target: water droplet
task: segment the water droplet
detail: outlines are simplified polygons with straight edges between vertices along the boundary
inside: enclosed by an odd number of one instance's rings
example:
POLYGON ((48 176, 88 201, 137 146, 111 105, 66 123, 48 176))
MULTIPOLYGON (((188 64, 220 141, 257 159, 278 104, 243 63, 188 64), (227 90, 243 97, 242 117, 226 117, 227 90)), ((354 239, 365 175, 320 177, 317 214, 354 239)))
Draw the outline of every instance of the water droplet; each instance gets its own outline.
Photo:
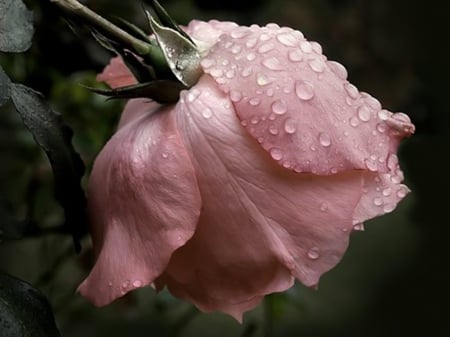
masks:
POLYGON ((202 112, 202 115, 203 117, 208 119, 212 117, 213 113, 213 112, 210 108, 206 107, 202 112))
POLYGON ((407 191, 408 192, 406 188, 402 188, 397 191, 397 195, 399 198, 403 198, 407 195, 407 191))
POLYGON ((281 160, 283 156, 282 151, 278 148, 273 148, 270 150, 270 154, 273 159, 277 161, 281 160))
POLYGON ((228 79, 232 79, 235 75, 235 71, 232 69, 228 70, 225 74, 225 75, 228 79))
POLYGON ((220 68, 215 68, 210 71, 210 75, 214 77, 215 78, 217 78, 223 76, 223 70, 220 68))
POLYGON ((348 76, 347 70, 346 69, 343 65, 338 62, 334 61, 328 61, 327 63, 330 68, 335 75, 339 78, 343 80, 346 80, 348 76))
POLYGON ((358 113, 357 111, 358 117, 359 119, 364 122, 368 122, 370 120, 371 116, 371 112, 369 108, 365 105, 363 105, 358 108, 358 113))
POLYGON ((167 152, 163 152, 161 155, 163 159, 164 157, 164 159, 168 158, 169 154, 167 152))
POLYGON ((109 283, 108 281, 108 286, 111 287, 112 287, 113 284, 111 280, 109 283))
POLYGON ((251 124, 255 125, 255 124, 259 123, 259 118, 257 116, 253 116, 255 117, 252 117, 250 121, 251 123, 251 124))
POLYGON ((245 78, 246 77, 250 76, 252 73, 252 67, 250 66, 245 68, 244 68, 241 73, 241 76, 245 78))
POLYGON ((273 88, 269 88, 266 90, 266 94, 268 97, 272 97, 274 95, 274 91, 273 88))
POLYGON ((253 106, 258 106, 260 104, 261 100, 259 98, 255 97, 254 97, 249 100, 249 104, 253 106))
POLYGON ((365 165, 369 171, 376 172, 378 170, 378 166, 376 162, 373 160, 369 158, 366 158, 364 161, 365 165))
POLYGON ((240 39, 246 36, 250 33, 249 29, 245 27, 239 27, 235 29, 231 32, 231 37, 236 39, 240 39))
POLYGON ((249 38, 251 39, 247 40, 246 45, 247 48, 251 48, 255 47, 255 46, 257 43, 257 39, 255 38, 249 38))
POLYGON ((286 104, 283 100, 279 99, 279 100, 274 101, 271 107, 273 113, 274 112, 276 114, 281 115, 287 112, 287 108, 288 109, 286 104))
POLYGON ((368 94, 364 97, 366 98, 364 99, 367 104, 376 111, 379 111, 382 107, 381 108, 381 103, 375 98, 372 96, 368 94))
POLYGON ((311 145, 310 148, 311 151, 315 152, 317 149, 315 146, 316 145, 311 145))
POLYGON ((276 126, 271 125, 269 128, 269 133, 273 135, 277 135, 279 132, 278 128, 274 127, 276 126))
POLYGON ((257 75, 256 81, 259 86, 264 86, 273 82, 273 80, 268 78, 265 74, 259 73, 257 75))
POLYGON ((287 118, 284 123, 284 129, 286 133, 290 134, 294 134, 296 131, 296 122, 295 120, 291 118, 287 118))
POLYGON ((267 68, 271 70, 283 70, 284 68, 284 67, 276 57, 269 57, 271 58, 264 59, 262 62, 263 65, 267 68))
POLYGON ((324 212, 328 209, 328 205, 326 203, 322 203, 320 207, 320 210, 324 212))
POLYGON ((390 117, 391 113, 387 110, 383 110, 385 109, 378 111, 378 118, 384 121, 385 120, 386 120, 390 117))
POLYGON ((364 225, 363 223, 358 223, 354 225, 353 228, 356 231, 363 231, 365 230, 364 225))
POLYGON ((307 255, 309 259, 316 260, 320 257, 320 249, 317 247, 312 247, 312 248, 308 250, 307 255))
POLYGON ((127 280, 123 282, 122 287, 123 288, 125 289, 129 287, 130 283, 130 282, 131 281, 127 280))
POLYGON ((212 59, 204 58, 201 62, 202 67, 206 68, 204 69, 208 68, 213 67, 211 66, 215 65, 215 61, 212 59))
POLYGON ((295 84, 295 90, 297 97, 303 100, 309 100, 313 98, 314 96, 314 89, 312 84, 308 82, 304 81, 296 81, 295 84))
POLYGON ((391 204, 386 204, 385 206, 384 204, 383 210, 385 213, 389 213, 393 211, 395 209, 395 205, 391 204))
POLYGON ((349 123, 352 127, 357 127, 359 125, 359 121, 358 118, 357 118, 353 116, 353 117, 350 118, 349 123))
POLYGON ((309 62, 310 69, 311 68, 314 72, 319 73, 320 73, 324 71, 325 65, 323 61, 319 59, 314 59, 309 62))
POLYGON ((133 287, 137 288, 141 287, 143 283, 141 283, 143 282, 139 280, 135 280, 133 283, 133 287))
POLYGON ((236 102, 238 102, 242 100, 242 96, 241 92, 234 90, 233 89, 230 93, 230 97, 231 101, 236 102))
POLYGON ((266 43, 262 45, 261 45, 257 50, 258 53, 263 54, 268 52, 274 49, 275 47, 276 46, 272 43, 266 43))
POLYGON ((250 52, 250 53, 246 55, 246 59, 249 61, 252 61, 256 59, 256 54, 252 52, 250 52))
POLYGON ((373 201, 374 205, 377 206, 381 206, 383 204, 383 200, 382 199, 377 197, 378 198, 374 198, 373 201))
POLYGON ((299 50, 295 49, 297 50, 293 50, 289 51, 288 56, 289 60, 293 62, 300 62, 303 58, 303 53, 299 50))
POLYGON ((235 45, 232 49, 232 51, 231 49, 232 54, 237 54, 241 52, 242 48, 240 45, 235 45))
POLYGON ((398 158, 396 154, 390 154, 387 161, 387 165, 390 170, 393 171, 397 168, 398 164, 398 158))
POLYGON ((382 192, 383 196, 387 196, 386 197, 391 195, 392 191, 392 189, 388 187, 384 189, 383 190, 382 192))
POLYGON ((387 127, 386 124, 382 123, 378 123, 376 127, 377 131, 381 133, 387 132, 386 131, 387 127))
POLYGON ((187 101, 191 103, 197 99, 200 96, 201 92, 199 89, 195 88, 189 91, 186 97, 187 101))
POLYGON ((281 33, 276 36, 276 39, 281 43, 286 46, 291 47, 297 47, 299 42, 294 35, 287 33, 281 33))
POLYGON ((307 53, 311 53, 313 49, 312 50, 312 46, 310 42, 306 41, 301 41, 300 44, 300 48, 303 52, 307 53))
POLYGON ((323 51, 321 46, 318 42, 314 41, 312 41, 311 44, 313 51, 317 53, 318 54, 322 54, 323 51))
POLYGON ((326 133, 320 133, 319 136, 319 140, 320 144, 324 147, 330 147, 332 142, 330 136, 326 133))
POLYGON ((358 98, 359 92, 357 88, 352 84, 348 82, 344 84, 344 88, 348 95, 353 99, 354 99, 358 98))
POLYGON ((261 41, 267 41, 271 39, 271 36, 267 34, 263 34, 265 33, 261 34, 259 38, 260 38, 261 41))
POLYGON ((227 41, 224 46, 226 49, 230 48, 233 44, 231 41, 227 41))
POLYGON ((222 62, 223 67, 224 66, 227 66, 229 64, 229 60, 228 59, 224 59, 222 62))

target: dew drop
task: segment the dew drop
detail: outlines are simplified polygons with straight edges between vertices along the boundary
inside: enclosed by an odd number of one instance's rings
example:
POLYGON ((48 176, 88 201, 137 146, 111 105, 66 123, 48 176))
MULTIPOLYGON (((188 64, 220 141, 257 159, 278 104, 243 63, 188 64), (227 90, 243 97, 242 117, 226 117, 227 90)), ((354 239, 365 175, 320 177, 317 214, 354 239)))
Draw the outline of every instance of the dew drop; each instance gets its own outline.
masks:
POLYGON ((211 109, 207 107, 208 108, 206 108, 202 111, 202 115, 203 117, 208 119, 212 117, 213 113, 211 109))
POLYGON ((358 223, 354 225, 353 228, 356 231, 363 231, 365 230, 364 225, 363 223, 358 223))
POLYGON ((374 205, 377 206, 381 206, 383 204, 383 200, 382 199, 377 197, 378 198, 374 198, 373 201, 374 205))
POLYGON ((235 75, 235 71, 232 69, 228 70, 225 74, 225 75, 228 79, 232 79, 235 75))
POLYGON ((386 124, 382 123, 378 123, 376 127, 377 131, 381 133, 382 133, 386 132, 387 128, 386 124))
POLYGON ((309 64, 310 67, 314 72, 319 73, 323 72, 324 70, 325 65, 324 64, 320 59, 314 59, 310 61, 309 64))
POLYGON ((262 62, 263 65, 267 68, 271 70, 283 70, 284 68, 284 67, 276 57, 269 57, 271 58, 264 59, 262 62))
POLYGON ((331 146, 332 141, 331 140, 330 136, 326 133, 320 133, 319 136, 319 142, 323 147, 327 147, 331 146))
POLYGON ((273 80, 268 78, 266 75, 259 73, 258 74, 256 78, 256 81, 259 86, 264 86, 273 82, 273 80))
POLYGON ((232 102, 238 102, 242 100, 242 96, 241 92, 240 92, 236 90, 232 90, 230 93, 230 98, 232 102))
POLYGON ((215 78, 217 78, 223 76, 223 70, 219 68, 215 68, 210 71, 210 75, 214 77, 215 78))
POLYGON ((393 154, 390 154, 387 160, 387 165, 390 170, 393 171, 397 168, 398 164, 398 159, 397 155, 393 154))
POLYGON ((273 113, 280 115, 281 115, 287 112, 287 107, 286 103, 283 100, 279 99, 272 103, 272 104, 271 108, 273 113))
POLYGON ((290 134, 294 134, 296 131, 296 122, 295 120, 291 118, 287 118, 284 123, 284 129, 286 133, 290 134))
POLYGON ((346 80, 348 76, 348 74, 346 69, 343 65, 338 62, 334 61, 327 61, 327 63, 332 72, 339 78, 343 80, 346 80))
POLYGON ((391 113, 387 110, 383 110, 385 109, 378 111, 378 118, 384 121, 385 120, 386 120, 390 117, 391 113))
POLYGON ((276 46, 272 43, 266 43, 262 45, 261 45, 257 50, 258 53, 263 54, 268 52, 274 49, 275 47, 276 46))
POLYGON ((358 117, 359 119, 364 122, 368 122, 369 121, 371 116, 371 112, 369 108, 365 105, 363 105, 358 108, 358 113, 357 111, 358 117))
POLYGON ((257 116, 253 116, 255 117, 252 117, 250 121, 252 125, 253 124, 254 125, 259 123, 259 118, 257 116))
POLYGON ((135 280, 134 282, 133 280, 133 287, 137 288, 141 287, 143 283, 141 283, 143 282, 139 280, 135 280))
POLYGON ((255 97, 254 97, 249 100, 249 104, 253 106, 258 106, 260 104, 261 100, 259 98, 255 97))
POLYGON ((313 49, 311 43, 307 41, 301 41, 300 44, 300 48, 303 52, 307 53, 311 53, 313 49))
POLYGON ((273 88, 269 88, 266 90, 266 94, 268 97, 272 97, 274 95, 274 91, 273 88))
POLYGON ((298 40, 292 34, 286 33, 281 33, 276 36, 276 39, 281 43, 286 46, 291 47, 296 47, 298 44, 298 40))
POLYGON ((372 108, 377 111, 381 110, 381 104, 377 99, 372 96, 368 94, 367 95, 365 98, 365 102, 372 108))
POLYGON ((274 127, 276 126, 271 125, 269 128, 269 133, 273 135, 277 135, 279 132, 278 128, 274 127))
POLYGON ((281 160, 283 156, 282 151, 278 148, 273 148, 270 150, 270 154, 273 159, 277 161, 281 160))
POLYGON ((385 196, 386 197, 391 195, 392 191, 392 189, 388 187, 384 189, 383 189, 382 193, 384 197, 385 196))
POLYGON ((122 284, 122 288, 126 289, 127 288, 129 287, 130 283, 130 281, 128 280, 124 281, 122 284))
POLYGON ((289 51, 288 55, 288 59, 293 62, 299 62, 303 59, 303 55, 301 51, 296 49, 297 50, 293 50, 289 51))
POLYGON ((397 196, 400 198, 404 198, 407 194, 407 190, 404 188, 402 188, 397 191, 397 196))
POLYGON ((246 46, 247 48, 251 48, 255 47, 256 43, 257 45, 257 40, 256 38, 252 38, 246 41, 246 46))
POLYGON ((246 77, 250 76, 252 73, 252 67, 247 67, 243 69, 241 73, 241 76, 245 78, 246 77))
POLYGON ((348 95, 353 99, 354 99, 358 98, 359 92, 357 88, 352 84, 348 82, 344 84, 344 88, 348 95))
POLYGON ((229 60, 228 59, 224 59, 222 62, 223 67, 224 66, 227 66, 229 64, 229 60))
POLYGON ((314 89, 312 84, 308 82, 304 81, 296 81, 295 84, 295 92, 298 98, 302 99, 303 100, 309 100, 313 98, 314 96, 314 89))
POLYGON ((264 34, 264 33, 259 36, 261 37, 259 37, 261 41, 267 41, 271 39, 271 38, 268 34, 264 34))
POLYGON ((109 283, 108 281, 108 286, 111 287, 112 287, 113 284, 111 280, 109 283))
POLYGON ((358 118, 354 117, 351 117, 349 121, 349 122, 352 127, 356 127, 359 125, 359 121, 358 118))
POLYGON ((388 204, 383 207, 383 211, 386 213, 390 213, 391 212, 395 209, 395 205, 391 204, 388 204))
POLYGON ((251 32, 247 29, 249 28, 239 27, 235 29, 231 32, 231 37, 236 39, 240 39, 248 35, 251 32))
POLYGON ((256 59, 256 54, 252 52, 250 52, 250 53, 246 55, 246 59, 249 61, 252 61, 256 59))
POLYGON ((313 247, 309 249, 307 253, 307 256, 309 259, 316 260, 320 257, 320 249, 317 247, 313 247))
POLYGON ((204 69, 212 67, 214 64, 215 66, 215 61, 213 59, 205 58, 201 61, 201 63, 202 67, 206 68, 204 69))
POLYGON ((232 49, 232 51, 231 49, 232 54, 237 54, 241 52, 242 48, 240 45, 235 45, 232 49))
POLYGON ((377 163, 373 160, 369 158, 366 158, 364 161, 365 165, 369 171, 375 172, 377 171, 378 167, 377 163))
POLYGON ((324 212, 328 209, 328 205, 326 203, 322 203, 320 207, 320 210, 324 212))
POLYGON ((163 159, 164 157, 164 159, 168 158, 169 154, 167 152, 163 152, 161 155, 163 159))

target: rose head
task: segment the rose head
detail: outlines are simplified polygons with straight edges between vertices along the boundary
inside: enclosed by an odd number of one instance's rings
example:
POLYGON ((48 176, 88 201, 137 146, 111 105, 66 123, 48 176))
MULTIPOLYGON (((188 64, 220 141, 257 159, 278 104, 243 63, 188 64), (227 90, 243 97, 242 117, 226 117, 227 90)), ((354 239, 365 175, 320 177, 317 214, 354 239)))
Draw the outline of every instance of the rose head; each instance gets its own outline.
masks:
MULTIPOLYGON (((243 27, 227 22, 207 22, 192 21, 186 30, 201 50, 203 74, 194 86, 181 92, 179 102, 165 107, 145 99, 131 99, 125 107, 118 130, 97 157, 89 182, 89 210, 96 263, 89 276, 80 286, 80 292, 97 305, 104 305, 136 288, 152 284, 158 291, 166 286, 175 296, 189 300, 203 311, 223 311, 241 320, 243 312, 255 307, 266 294, 283 291, 291 287, 296 278, 307 286, 316 286, 321 275, 336 265, 344 255, 351 230, 360 229, 364 221, 391 211, 408 192, 395 154, 400 140, 415 131, 407 115, 383 110, 377 100, 348 83, 346 69, 338 63, 326 59, 318 43, 306 41, 300 32, 274 25, 243 27)), ((98 78, 113 87, 133 83, 134 78, 117 57, 98 78)))

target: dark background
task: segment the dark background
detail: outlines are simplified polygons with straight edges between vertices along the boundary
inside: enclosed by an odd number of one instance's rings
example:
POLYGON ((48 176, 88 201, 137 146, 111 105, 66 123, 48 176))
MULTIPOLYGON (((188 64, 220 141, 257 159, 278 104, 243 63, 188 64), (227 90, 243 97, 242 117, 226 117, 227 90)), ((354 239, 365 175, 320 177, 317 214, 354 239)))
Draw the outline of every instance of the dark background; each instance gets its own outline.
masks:
MULTIPOLYGON (((442 0, 415 1, 399 0, 234 0, 224 1, 202 0, 160 1, 179 23, 185 24, 191 19, 215 19, 235 21, 242 25, 276 23, 301 30, 308 39, 320 42, 328 58, 339 61, 348 68, 350 82, 377 97, 388 110, 407 112, 417 127, 415 136, 402 143, 399 154, 406 181, 412 192, 394 212, 366 223, 366 232, 353 234, 349 250, 340 264, 322 278, 318 292, 299 285, 284 294, 269 296, 264 304, 246 315, 242 326, 223 314, 200 314, 188 304, 163 293, 156 296, 151 289, 139 290, 103 309, 96 309, 75 293, 76 287, 86 275, 92 262, 89 239, 84 239, 82 253, 78 256, 74 253, 70 236, 44 230, 27 239, 0 242, 0 269, 26 280, 44 292, 54 308, 58 326, 64 337, 93 336, 129 337, 166 336, 309 336, 313 337, 358 336, 421 336, 425 337, 450 336, 450 156, 450 95, 449 44, 450 2, 442 0)), ((26 2, 35 13, 36 30, 33 47, 24 54, 0 55, 0 62, 12 79, 41 91, 75 131, 75 145, 89 169, 96 154, 113 131, 123 103, 104 99, 91 93, 78 84, 93 85, 96 73, 108 62, 109 56, 84 32, 77 29, 75 34, 47 0, 26 2)), ((10 107, 0 109, 0 199, 17 218, 31 216, 45 229, 62 223, 62 213, 52 197, 52 178, 48 162, 10 107)), ((140 1, 92 0, 84 2, 99 13, 110 18, 117 14, 145 27, 140 1)))

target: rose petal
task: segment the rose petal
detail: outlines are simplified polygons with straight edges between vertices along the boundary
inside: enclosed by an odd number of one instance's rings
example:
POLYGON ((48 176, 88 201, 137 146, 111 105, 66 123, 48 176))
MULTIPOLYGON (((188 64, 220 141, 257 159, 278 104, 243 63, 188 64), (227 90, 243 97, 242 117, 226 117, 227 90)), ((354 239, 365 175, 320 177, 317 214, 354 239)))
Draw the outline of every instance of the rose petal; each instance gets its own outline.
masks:
POLYGON ((336 62, 327 61, 318 43, 306 41, 301 33, 287 28, 282 29, 269 25, 265 27, 239 27, 240 31, 225 32, 202 61, 203 70, 212 76, 223 91, 228 94, 244 127, 279 164, 283 166, 288 162, 292 170, 326 175, 353 169, 362 169, 377 172, 389 172, 386 163, 388 155, 396 151, 400 139, 414 132, 414 127, 407 116, 403 114, 394 114, 382 109, 380 103, 368 94, 360 92, 346 80, 347 73, 344 67, 336 62))
POLYGON ((147 106, 129 104, 128 108, 146 109, 147 114, 142 116, 142 111, 126 111, 125 114, 134 112, 141 117, 123 126, 110 140, 97 158, 89 181, 88 196, 88 205, 91 223, 91 232, 97 260, 89 276, 79 287, 80 293, 97 305, 105 305, 135 288, 150 284, 163 272, 173 251, 186 243, 194 233, 198 219, 201 202, 194 169, 178 134, 173 116, 167 109, 152 112, 153 105, 147 106))
POLYGON ((138 83, 134 76, 130 71, 125 65, 121 57, 115 57, 111 59, 109 64, 104 68, 103 72, 98 75, 96 79, 100 82, 102 81, 107 83, 111 88, 115 88, 132 85, 138 83))
POLYGON ((240 318, 243 312, 256 305, 265 294, 285 290, 292 285, 292 274, 308 286, 315 286, 321 274, 332 268, 341 258, 347 248, 349 232, 353 225, 354 211, 363 193, 364 171, 353 171, 327 176, 319 176, 308 174, 295 174, 276 165, 264 151, 249 137, 236 118, 230 100, 211 83, 212 79, 205 76, 188 92, 182 92, 180 101, 176 108, 177 120, 196 171, 203 202, 201 217, 195 234, 189 242, 175 252, 163 277, 163 281, 177 296, 189 299, 204 311, 220 310, 240 318))

